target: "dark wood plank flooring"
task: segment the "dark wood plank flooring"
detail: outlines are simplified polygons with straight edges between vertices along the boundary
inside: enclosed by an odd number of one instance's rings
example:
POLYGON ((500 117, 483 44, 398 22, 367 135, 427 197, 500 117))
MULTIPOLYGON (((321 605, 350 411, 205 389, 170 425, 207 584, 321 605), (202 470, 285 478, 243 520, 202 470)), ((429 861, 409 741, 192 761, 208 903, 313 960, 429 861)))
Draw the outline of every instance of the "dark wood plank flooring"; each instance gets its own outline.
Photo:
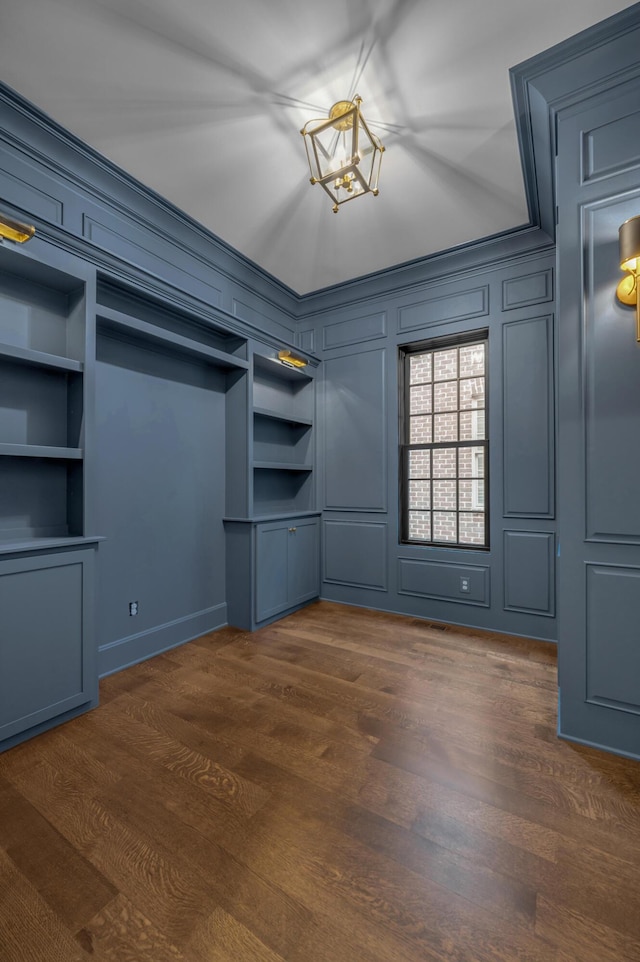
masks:
POLYGON ((100 709, 0 755, 0 960, 6 962, 457 962, 640 962, 640 764, 556 740, 556 648, 549 644, 449 627, 321 602, 254 634, 226 628, 102 681, 100 709))

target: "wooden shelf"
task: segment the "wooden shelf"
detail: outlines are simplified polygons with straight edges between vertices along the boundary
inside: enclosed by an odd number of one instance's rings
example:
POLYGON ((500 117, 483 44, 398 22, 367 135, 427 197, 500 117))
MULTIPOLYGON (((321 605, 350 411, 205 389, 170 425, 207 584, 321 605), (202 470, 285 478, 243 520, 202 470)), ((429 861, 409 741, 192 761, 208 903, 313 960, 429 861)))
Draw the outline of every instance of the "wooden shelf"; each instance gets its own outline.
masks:
POLYGON ((43 458, 63 460, 83 460, 83 449, 76 448, 24 444, 0 443, 0 456, 31 458, 43 458))
POLYGON ((131 338, 161 345, 170 348, 175 353, 180 353, 222 369, 231 370, 247 370, 249 365, 247 361, 209 346, 199 341, 192 339, 110 308, 99 306, 97 312, 97 324, 103 329, 116 331, 131 338))
POLYGON ((290 462, 255 461, 253 464, 254 469, 261 470, 289 471, 293 472, 308 473, 312 472, 313 468, 311 464, 298 464, 290 462))
POLYGON ((255 416, 263 417, 272 420, 283 422, 294 426, 307 427, 313 426, 313 420, 285 414, 269 409, 258 407, 254 407, 253 412, 255 416))
POLYGON ((63 371, 79 373, 83 371, 83 364, 79 361, 26 348, 0 343, 0 357, 30 366, 63 371))

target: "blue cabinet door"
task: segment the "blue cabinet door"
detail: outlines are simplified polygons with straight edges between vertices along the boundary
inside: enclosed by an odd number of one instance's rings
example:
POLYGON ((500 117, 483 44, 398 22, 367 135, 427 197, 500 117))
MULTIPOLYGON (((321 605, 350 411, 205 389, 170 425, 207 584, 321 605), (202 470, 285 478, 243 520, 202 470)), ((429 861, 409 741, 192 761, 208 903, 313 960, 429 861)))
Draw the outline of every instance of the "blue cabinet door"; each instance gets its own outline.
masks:
POLYGON ((255 575, 256 585, 255 595, 256 621, 259 622, 289 608, 288 566, 288 543, 290 536, 289 527, 291 526, 287 520, 256 525, 255 533, 256 541, 255 555, 256 561, 255 575))
POLYGON ((97 680, 95 656, 91 639, 88 592, 91 584, 92 551, 72 551, 55 554, 0 560, 0 748, 8 747, 22 736, 73 711, 94 705, 97 700, 97 680))
POLYGON ((291 525, 294 529, 290 534, 288 543, 289 553, 289 603, 291 607, 299 605, 318 596, 319 592, 319 524, 317 518, 296 520, 291 525))
POLYGON ((257 624, 319 596, 319 520, 315 518, 293 518, 258 524, 255 531, 255 617, 257 624))

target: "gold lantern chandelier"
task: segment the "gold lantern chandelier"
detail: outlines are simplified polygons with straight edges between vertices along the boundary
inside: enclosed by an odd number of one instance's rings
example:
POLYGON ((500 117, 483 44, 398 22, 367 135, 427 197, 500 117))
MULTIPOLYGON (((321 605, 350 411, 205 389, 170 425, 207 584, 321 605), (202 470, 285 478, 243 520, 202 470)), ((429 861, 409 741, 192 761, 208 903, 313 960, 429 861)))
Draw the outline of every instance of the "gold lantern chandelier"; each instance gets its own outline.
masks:
POLYGON ((333 201, 333 210, 336 214, 341 204, 370 192, 376 197, 379 191, 378 186, 382 154, 385 149, 377 136, 372 133, 361 112, 362 100, 357 94, 352 101, 340 101, 333 105, 327 118, 309 120, 302 129, 311 175, 311 183, 321 185, 333 201))

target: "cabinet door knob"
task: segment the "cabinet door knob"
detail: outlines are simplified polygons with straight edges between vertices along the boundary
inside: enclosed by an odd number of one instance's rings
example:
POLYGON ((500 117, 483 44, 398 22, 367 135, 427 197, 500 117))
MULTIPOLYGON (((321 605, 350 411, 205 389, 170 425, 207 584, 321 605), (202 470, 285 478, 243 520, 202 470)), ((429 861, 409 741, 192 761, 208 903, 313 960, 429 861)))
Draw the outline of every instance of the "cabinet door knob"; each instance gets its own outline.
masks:
POLYGON ((289 530, 290 533, 295 533, 297 529, 295 528, 297 527, 290 527, 289 530))

